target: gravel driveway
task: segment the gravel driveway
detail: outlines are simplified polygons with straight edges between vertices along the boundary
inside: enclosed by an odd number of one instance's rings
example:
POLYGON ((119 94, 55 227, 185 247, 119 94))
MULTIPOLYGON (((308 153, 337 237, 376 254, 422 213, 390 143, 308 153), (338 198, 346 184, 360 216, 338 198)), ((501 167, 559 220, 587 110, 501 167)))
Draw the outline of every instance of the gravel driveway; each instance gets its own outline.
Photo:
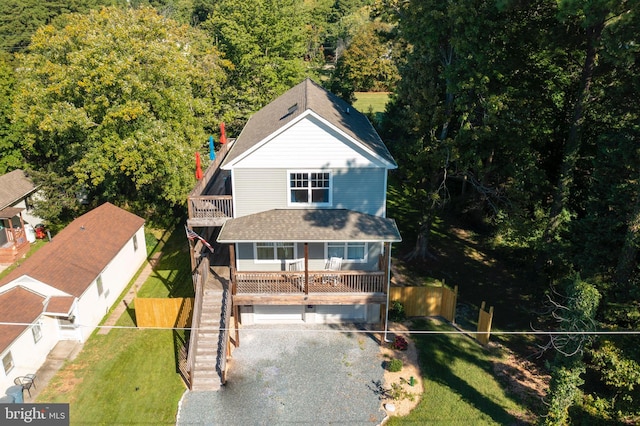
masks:
POLYGON ((177 425, 284 425, 292 424, 335 425, 379 425, 385 417, 377 391, 377 383, 382 383, 383 377, 382 359, 378 358, 379 346, 372 336, 349 326, 313 325, 262 325, 240 330, 240 347, 234 350, 229 365, 227 384, 219 392, 186 392, 182 399, 178 415, 177 425))

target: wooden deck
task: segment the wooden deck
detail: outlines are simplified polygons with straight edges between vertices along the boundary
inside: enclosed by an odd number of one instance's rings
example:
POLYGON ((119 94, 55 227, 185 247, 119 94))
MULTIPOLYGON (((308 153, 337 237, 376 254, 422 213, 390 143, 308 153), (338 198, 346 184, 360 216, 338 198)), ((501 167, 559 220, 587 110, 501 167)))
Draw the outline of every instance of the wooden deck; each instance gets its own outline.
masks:
POLYGON ((233 297, 234 305, 265 304, 353 304, 386 303, 385 273, 381 271, 311 271, 307 274, 299 272, 244 272, 236 272, 233 291, 233 297))

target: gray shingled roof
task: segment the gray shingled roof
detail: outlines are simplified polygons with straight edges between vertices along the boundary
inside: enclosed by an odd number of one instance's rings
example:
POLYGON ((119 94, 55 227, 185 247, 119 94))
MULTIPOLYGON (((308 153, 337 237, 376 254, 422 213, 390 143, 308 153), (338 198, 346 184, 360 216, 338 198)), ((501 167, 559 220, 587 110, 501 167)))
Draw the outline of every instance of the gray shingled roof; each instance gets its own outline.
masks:
POLYGON ((395 168, 396 163, 383 142, 367 118, 350 105, 335 95, 329 92, 308 78, 292 88, 253 115, 248 121, 222 165, 223 168, 246 153, 265 138, 297 118, 309 109, 332 124, 362 144, 395 168))
POLYGON ((37 188, 23 170, 17 169, 0 176, 0 209, 10 206, 24 197, 34 192, 37 188))
POLYGON ((241 217, 227 221, 223 226, 218 237, 217 241, 221 243, 250 242, 262 241, 295 242, 354 241, 381 242, 398 242, 402 240, 394 220, 344 209, 276 209, 241 217))

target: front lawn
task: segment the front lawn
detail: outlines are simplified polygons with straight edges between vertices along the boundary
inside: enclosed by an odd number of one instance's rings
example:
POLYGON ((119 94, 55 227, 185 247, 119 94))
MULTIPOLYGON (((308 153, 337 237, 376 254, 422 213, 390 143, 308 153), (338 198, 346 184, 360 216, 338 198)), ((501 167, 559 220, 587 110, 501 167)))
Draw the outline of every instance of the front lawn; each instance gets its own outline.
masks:
MULTIPOLYGON (((406 417, 391 417, 388 425, 415 424, 494 424, 505 425, 525 422, 533 417, 516 399, 516 395, 509 395, 504 389, 504 385, 498 382, 493 372, 493 355, 487 350, 467 336, 456 334, 413 334, 413 338, 419 353, 419 361, 423 378, 424 390, 420 404, 406 417)), ((451 326, 437 320, 423 320, 416 320, 411 330, 438 330, 450 332, 454 330, 451 326)))
MULTIPOLYGON (((145 329, 135 329, 134 310, 130 309, 117 320, 116 328, 111 329, 108 334, 94 334, 88 339, 79 355, 71 362, 66 363, 37 398, 37 402, 70 403, 70 424, 174 424, 178 403, 186 388, 176 368, 176 341, 184 339, 183 331, 145 329)), ((144 294, 148 297, 165 297, 172 295, 192 294, 191 280, 183 277, 189 270, 189 258, 186 239, 183 227, 179 224, 173 232, 147 236, 148 249, 152 257, 159 252, 163 253, 152 275, 141 288, 139 294, 144 294)))

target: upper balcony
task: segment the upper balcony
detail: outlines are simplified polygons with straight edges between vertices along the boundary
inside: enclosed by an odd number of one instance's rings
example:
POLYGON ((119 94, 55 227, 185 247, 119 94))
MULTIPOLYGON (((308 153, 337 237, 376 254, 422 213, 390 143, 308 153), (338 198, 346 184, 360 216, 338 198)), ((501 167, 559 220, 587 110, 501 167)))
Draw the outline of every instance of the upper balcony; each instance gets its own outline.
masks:
POLYGON ((209 165, 204 174, 203 178, 199 180, 195 187, 188 197, 188 220, 187 222, 189 227, 200 227, 221 226, 229 219, 233 218, 233 205, 232 201, 230 175, 229 171, 221 170, 220 166, 230 149, 236 140, 231 140, 227 143, 220 146, 222 147, 216 152, 216 156, 213 162, 209 165))

